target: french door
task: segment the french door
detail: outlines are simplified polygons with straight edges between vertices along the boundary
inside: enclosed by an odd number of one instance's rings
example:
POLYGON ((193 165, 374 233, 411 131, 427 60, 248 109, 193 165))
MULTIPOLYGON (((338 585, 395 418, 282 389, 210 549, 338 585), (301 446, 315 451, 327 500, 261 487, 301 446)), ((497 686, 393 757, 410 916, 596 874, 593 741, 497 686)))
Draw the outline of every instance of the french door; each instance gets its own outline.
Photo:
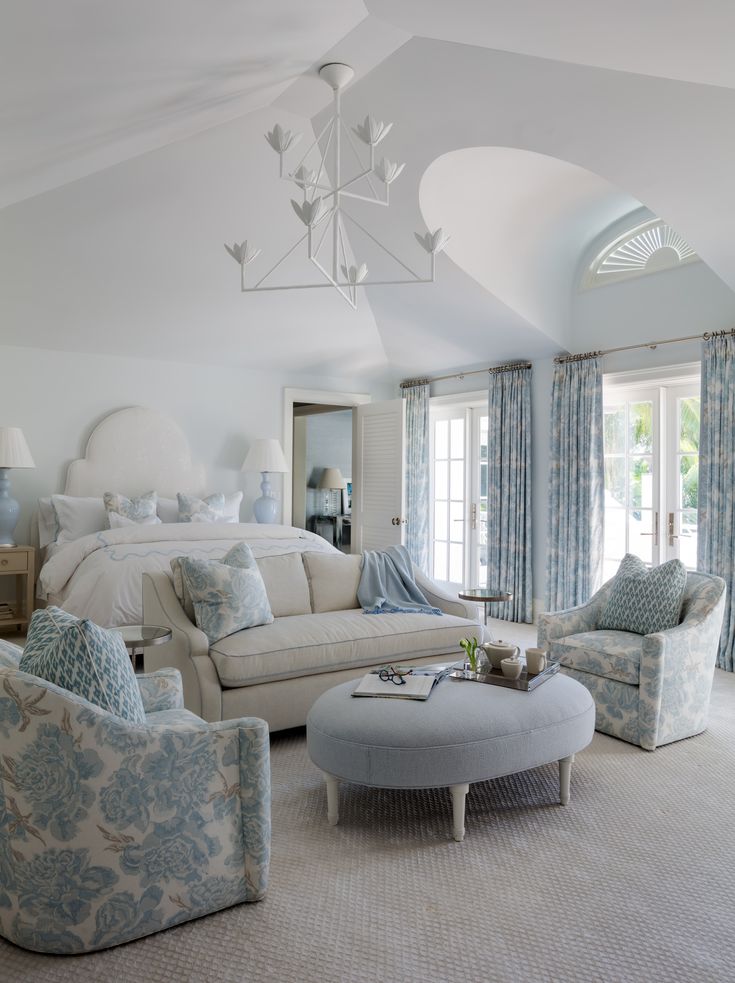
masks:
POLYGON ((603 571, 605 580, 614 574, 623 555, 628 552, 637 555, 648 565, 654 566, 677 557, 690 569, 696 568, 699 428, 699 380, 679 384, 606 388, 604 402, 605 470, 605 537, 603 571))
POLYGON ((430 417, 431 491, 431 568, 433 579, 450 588, 486 586, 487 580, 487 432, 488 420, 486 403, 432 406, 430 417))

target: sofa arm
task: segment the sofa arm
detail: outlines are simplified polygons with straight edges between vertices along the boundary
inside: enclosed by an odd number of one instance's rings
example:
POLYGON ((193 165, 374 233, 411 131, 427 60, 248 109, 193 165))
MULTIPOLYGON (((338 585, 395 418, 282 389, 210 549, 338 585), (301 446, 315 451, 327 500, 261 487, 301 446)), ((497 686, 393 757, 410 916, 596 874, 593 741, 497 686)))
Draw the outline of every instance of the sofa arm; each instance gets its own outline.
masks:
POLYGON ((443 590, 435 583, 414 566, 414 572, 415 582, 430 604, 441 609, 444 613, 467 619, 479 626, 482 624, 479 614, 479 610, 476 604, 462 601, 448 592, 443 590))
POLYGON ((183 685, 180 672, 173 668, 165 668, 154 672, 136 675, 136 679, 141 695, 144 710, 146 714, 173 709, 180 709, 184 707, 183 685))
POLYGON ((145 658, 147 668, 156 669, 171 667, 178 669, 181 674, 186 708, 207 720, 220 720, 222 716, 221 689, 215 667, 209 656, 209 643, 206 635, 189 620, 176 595, 170 578, 164 573, 143 573, 143 610, 145 623, 166 626, 172 630, 172 640, 166 644, 148 647, 145 658))

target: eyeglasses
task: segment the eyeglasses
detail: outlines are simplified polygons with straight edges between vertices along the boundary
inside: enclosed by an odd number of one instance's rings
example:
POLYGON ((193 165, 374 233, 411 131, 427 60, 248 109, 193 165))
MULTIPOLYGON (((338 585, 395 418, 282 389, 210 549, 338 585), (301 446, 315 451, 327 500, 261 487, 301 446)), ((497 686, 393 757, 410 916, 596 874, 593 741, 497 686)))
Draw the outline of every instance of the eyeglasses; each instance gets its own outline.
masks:
POLYGON ((391 666, 386 666, 379 670, 378 674, 380 680, 385 682, 390 681, 397 685, 404 685, 406 682, 406 677, 412 674, 412 669, 408 668, 403 668, 391 666))

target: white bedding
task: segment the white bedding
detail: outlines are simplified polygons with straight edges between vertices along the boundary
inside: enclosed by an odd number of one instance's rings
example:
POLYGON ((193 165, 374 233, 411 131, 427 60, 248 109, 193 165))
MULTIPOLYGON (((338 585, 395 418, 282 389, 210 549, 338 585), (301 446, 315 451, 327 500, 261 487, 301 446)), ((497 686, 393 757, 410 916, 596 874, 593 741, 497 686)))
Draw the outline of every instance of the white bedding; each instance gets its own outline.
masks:
POLYGON ((250 544, 256 558, 293 552, 314 551, 336 553, 336 549, 321 537, 296 527, 255 523, 211 524, 172 523, 152 526, 128 527, 91 534, 66 544, 52 547, 39 576, 38 597, 59 606, 77 616, 87 618, 105 627, 142 623, 142 572, 164 571, 171 575, 170 559, 182 555, 215 559, 224 555, 237 540, 250 544))

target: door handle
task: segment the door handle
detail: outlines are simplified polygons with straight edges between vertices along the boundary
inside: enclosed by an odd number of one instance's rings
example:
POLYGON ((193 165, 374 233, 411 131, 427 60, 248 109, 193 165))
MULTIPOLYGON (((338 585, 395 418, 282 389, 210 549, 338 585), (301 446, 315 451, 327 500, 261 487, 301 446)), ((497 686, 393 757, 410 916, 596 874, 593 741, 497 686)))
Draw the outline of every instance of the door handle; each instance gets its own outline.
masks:
POLYGON ((401 524, 401 520, 400 517, 393 517, 391 520, 392 525, 397 526, 401 524))
POLYGON ((675 527, 675 514, 671 511, 668 515, 668 528, 669 546, 673 546, 675 539, 679 538, 677 534, 676 535, 674 531, 675 527))
POLYGON ((473 530, 477 528, 477 503, 473 502, 471 506, 471 527, 473 530))

